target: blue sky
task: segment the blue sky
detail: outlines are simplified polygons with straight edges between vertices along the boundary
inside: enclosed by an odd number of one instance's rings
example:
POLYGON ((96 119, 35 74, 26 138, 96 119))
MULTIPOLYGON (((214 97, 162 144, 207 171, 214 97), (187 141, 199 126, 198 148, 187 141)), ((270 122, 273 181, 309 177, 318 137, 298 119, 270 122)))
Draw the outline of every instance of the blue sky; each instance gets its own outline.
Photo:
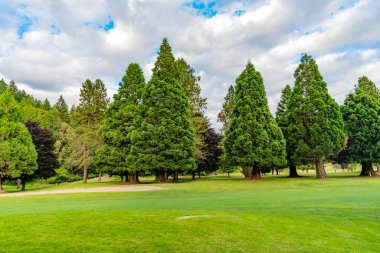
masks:
POLYGON ((287 83, 294 84, 293 75, 301 54, 305 52, 315 57, 332 96, 341 104, 347 93, 351 91, 360 76, 366 75, 379 85, 380 81, 380 2, 375 0, 336 0, 304 1, 300 0, 210 1, 151 0, 80 0, 1 0, 0 5, 0 30, 2 37, 0 44, 0 76, 8 80, 14 79, 19 86, 41 99, 48 98, 54 103, 61 93, 71 105, 78 103, 80 85, 87 78, 100 78, 106 81, 110 96, 117 90, 117 86, 128 65, 133 61, 140 64, 147 79, 149 79, 158 48, 163 37, 168 37, 176 57, 184 57, 201 77, 202 94, 208 98, 207 114, 217 129, 216 114, 220 109, 227 89, 243 69, 248 60, 252 61, 263 76, 270 107, 274 113, 282 89, 287 83))

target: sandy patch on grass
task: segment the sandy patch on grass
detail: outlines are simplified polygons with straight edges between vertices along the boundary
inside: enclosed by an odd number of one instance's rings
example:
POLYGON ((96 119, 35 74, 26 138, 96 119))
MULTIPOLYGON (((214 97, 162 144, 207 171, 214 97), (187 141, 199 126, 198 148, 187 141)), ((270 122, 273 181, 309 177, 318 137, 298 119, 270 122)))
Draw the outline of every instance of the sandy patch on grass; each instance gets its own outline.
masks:
POLYGON ((210 215, 191 215, 187 216, 182 216, 177 218, 177 219, 182 220, 188 219, 199 218, 213 218, 216 216, 210 215))
POLYGON ((162 188, 155 186, 120 186, 118 187, 102 187, 80 188, 67 189, 55 190, 46 190, 36 191, 24 192, 8 193, 4 193, 0 194, 0 197, 27 196, 44 195, 62 194, 85 193, 92 193, 115 192, 133 192, 152 191, 159 190, 162 188))

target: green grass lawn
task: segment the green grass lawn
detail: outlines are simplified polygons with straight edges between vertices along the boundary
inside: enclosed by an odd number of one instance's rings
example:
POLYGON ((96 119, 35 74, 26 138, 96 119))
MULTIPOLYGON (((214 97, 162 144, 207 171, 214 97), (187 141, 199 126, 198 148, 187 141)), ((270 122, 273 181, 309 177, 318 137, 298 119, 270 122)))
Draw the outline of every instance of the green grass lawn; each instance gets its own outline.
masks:
MULTIPOLYGON (((304 177, 293 179, 285 178, 285 173, 279 176, 268 176, 259 181, 245 181, 238 174, 230 178, 223 176, 212 176, 193 181, 186 179, 178 183, 160 185, 164 190, 145 192, 104 193, 70 194, 0 198, 0 252, 188 252, 378 252, 380 248, 380 178, 358 178, 358 171, 333 174, 326 180, 315 180, 311 172, 304 177)), ((65 184, 58 186, 44 186, 50 189, 82 187, 82 184, 65 184)), ((93 183, 90 186, 106 186, 120 184, 117 182, 93 183)))

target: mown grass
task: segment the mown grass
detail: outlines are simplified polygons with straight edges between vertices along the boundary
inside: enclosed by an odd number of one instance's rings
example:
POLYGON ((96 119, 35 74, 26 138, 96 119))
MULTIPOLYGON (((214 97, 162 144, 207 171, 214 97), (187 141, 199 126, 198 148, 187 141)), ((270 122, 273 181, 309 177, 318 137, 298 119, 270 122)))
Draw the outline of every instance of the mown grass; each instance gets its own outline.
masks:
MULTIPOLYGON (((269 175, 259 181, 247 181, 236 175, 230 178, 223 176, 213 176, 194 181, 184 179, 180 183, 159 185, 163 190, 146 192, 69 194, 55 195, 0 198, 0 252, 7 252, 212 252, 377 252, 380 247, 380 178, 361 178, 353 176, 359 172, 331 173, 328 180, 315 180, 311 172, 302 178, 289 179, 284 175, 276 176, 269 175)), ((118 184, 118 182, 93 183, 93 187, 118 184)), ((49 188, 70 187, 69 183, 67 186, 54 186, 49 188)))

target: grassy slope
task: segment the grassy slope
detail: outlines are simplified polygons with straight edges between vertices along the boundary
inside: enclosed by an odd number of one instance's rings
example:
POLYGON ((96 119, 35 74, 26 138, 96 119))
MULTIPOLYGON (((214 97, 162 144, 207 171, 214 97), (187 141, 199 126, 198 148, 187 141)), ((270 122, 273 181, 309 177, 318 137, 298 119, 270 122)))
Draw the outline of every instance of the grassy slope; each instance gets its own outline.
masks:
MULTIPOLYGON (((164 190, 154 192, 78 194, 0 198, 0 252, 18 252, 22 249, 32 252, 123 252, 128 251, 151 252, 279 252, 376 252, 380 247, 380 223, 378 217, 380 210, 380 178, 334 177, 327 180, 316 180, 311 177, 292 179, 270 176, 261 181, 245 181, 240 178, 211 177, 200 180, 163 185, 164 190), (209 215, 205 217, 185 219, 177 218, 190 215, 209 215)), ((111 183, 96 184, 92 185, 110 185, 111 183)))

